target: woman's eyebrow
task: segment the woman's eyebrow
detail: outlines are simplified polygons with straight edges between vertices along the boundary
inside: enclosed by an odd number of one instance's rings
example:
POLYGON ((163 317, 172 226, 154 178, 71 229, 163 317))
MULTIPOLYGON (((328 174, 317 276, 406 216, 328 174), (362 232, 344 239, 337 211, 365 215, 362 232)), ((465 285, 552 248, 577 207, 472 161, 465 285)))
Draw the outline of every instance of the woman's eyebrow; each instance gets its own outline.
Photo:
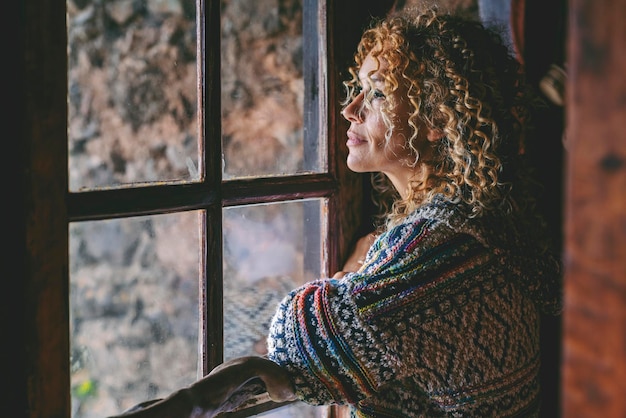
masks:
POLYGON ((378 75, 378 73, 370 75, 367 75, 363 77, 359 77, 360 79, 359 81, 361 85, 370 84, 379 84, 383 82, 383 78, 378 75))

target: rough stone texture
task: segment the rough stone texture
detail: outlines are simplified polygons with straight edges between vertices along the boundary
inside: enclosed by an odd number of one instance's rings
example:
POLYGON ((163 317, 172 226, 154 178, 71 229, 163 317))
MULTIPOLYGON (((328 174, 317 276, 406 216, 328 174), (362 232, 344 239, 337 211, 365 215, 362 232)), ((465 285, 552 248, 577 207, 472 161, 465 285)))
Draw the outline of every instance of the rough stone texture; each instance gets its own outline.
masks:
POLYGON ((225 157, 225 177, 287 173, 294 173, 302 170, 303 150, 303 125, 302 22, 301 2, 292 0, 266 0, 257 2, 235 1, 224 2, 222 9, 222 106, 223 110, 222 123, 223 149, 225 157))
POLYGON ((69 112, 70 190, 99 187, 138 182, 193 178, 197 173, 196 78, 196 42, 195 7, 192 1, 90 1, 69 3, 69 112))

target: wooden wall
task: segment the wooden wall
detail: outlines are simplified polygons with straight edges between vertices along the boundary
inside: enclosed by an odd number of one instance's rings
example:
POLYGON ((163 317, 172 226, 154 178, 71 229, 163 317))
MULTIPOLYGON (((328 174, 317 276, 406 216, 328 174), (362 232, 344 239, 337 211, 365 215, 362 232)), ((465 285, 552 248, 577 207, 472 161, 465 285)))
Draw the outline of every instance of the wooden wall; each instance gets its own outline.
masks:
POLYGON ((626 24, 626 0, 570 0, 568 53, 567 118, 565 145, 566 150, 565 249, 564 259, 566 263, 562 390, 563 417, 626 417, 626 24))

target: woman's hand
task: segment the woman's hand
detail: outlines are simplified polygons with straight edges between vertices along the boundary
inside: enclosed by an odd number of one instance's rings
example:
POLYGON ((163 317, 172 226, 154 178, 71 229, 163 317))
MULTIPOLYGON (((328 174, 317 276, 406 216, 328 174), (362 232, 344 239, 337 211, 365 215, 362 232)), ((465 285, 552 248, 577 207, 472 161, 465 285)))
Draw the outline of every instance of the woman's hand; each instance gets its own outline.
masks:
POLYGON ((376 239, 378 237, 373 233, 369 233, 358 240, 352 253, 344 265, 341 271, 337 272, 332 278, 341 278, 349 272, 355 272, 359 270, 363 264, 366 255, 369 249, 376 239))
POLYGON ((295 400, 295 394, 293 386, 285 370, 273 362, 263 357, 250 356, 248 357, 242 357, 233 359, 219 365, 211 371, 207 377, 212 377, 224 381, 237 380, 236 376, 248 376, 251 378, 258 378, 262 380, 271 399, 276 402, 283 402, 295 400))
POLYGON ((210 418, 222 412, 234 409, 250 397, 262 392, 263 386, 273 401, 280 402, 295 400, 295 395, 293 386, 286 372, 274 362, 262 357, 251 356, 233 359, 218 366, 210 372, 207 376, 188 387, 178 391, 166 398, 142 403, 116 418, 210 418))

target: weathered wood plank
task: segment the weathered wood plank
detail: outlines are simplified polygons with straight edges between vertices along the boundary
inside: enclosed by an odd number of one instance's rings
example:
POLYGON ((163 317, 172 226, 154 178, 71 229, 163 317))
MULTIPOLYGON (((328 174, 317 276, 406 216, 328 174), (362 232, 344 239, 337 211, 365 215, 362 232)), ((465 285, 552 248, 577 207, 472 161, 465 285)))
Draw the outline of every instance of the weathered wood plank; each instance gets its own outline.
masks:
POLYGON ((626 28, 626 1, 570 0, 568 53, 569 73, 567 105, 567 161, 565 213, 565 291, 563 377, 563 411, 565 417, 626 417, 626 399, 624 386, 626 379, 626 132, 626 28))
POLYGON ((24 203, 24 258, 14 261, 25 263, 24 276, 16 278, 24 283, 24 304, 18 308, 24 313, 24 343, 26 388, 29 417, 69 417, 70 406, 69 385, 69 355, 68 246, 67 213, 65 200, 67 188, 67 88, 65 2, 58 0, 37 0, 24 5, 21 16, 24 20, 22 61, 23 69, 23 117, 17 141, 23 141, 24 151, 22 165, 16 179, 11 178, 7 181, 20 181, 24 190, 20 197, 24 203))

